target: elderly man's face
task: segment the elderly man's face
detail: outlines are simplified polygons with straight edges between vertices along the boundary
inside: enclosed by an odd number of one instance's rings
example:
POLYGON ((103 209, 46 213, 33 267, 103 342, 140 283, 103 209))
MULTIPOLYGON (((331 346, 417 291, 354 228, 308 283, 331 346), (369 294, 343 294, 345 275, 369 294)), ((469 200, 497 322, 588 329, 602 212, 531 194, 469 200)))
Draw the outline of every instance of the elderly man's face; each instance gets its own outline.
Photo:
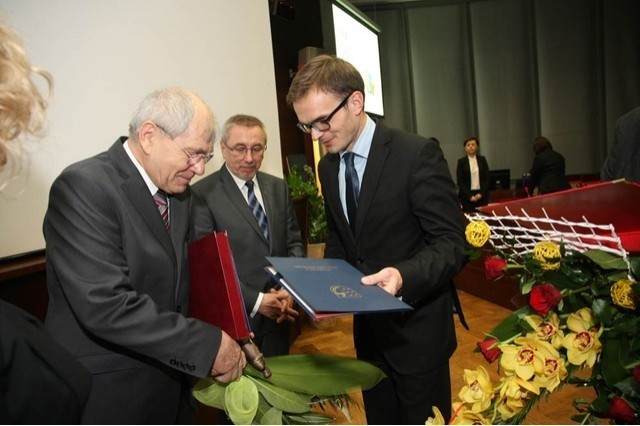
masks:
POLYGON ((154 142, 145 169, 157 186, 169 194, 176 194, 184 192, 195 175, 202 175, 205 170, 205 164, 201 157, 212 152, 213 144, 208 139, 207 131, 210 118, 205 109, 197 105, 193 120, 186 132, 173 138, 160 127, 154 123, 154 142))

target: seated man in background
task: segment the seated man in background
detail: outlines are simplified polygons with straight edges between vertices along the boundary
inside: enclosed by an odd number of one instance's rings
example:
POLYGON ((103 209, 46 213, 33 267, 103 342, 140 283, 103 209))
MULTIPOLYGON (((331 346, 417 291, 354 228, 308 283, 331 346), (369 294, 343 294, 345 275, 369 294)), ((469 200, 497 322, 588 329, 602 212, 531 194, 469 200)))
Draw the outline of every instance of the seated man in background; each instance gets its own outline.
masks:
POLYGON ((215 231, 227 231, 242 288, 243 297, 256 343, 265 357, 289 354, 289 323, 294 321, 298 314, 292 307, 292 297, 283 289, 274 289, 275 283, 263 268, 269 264, 264 256, 291 257, 302 257, 305 253, 297 221, 286 182, 282 179, 259 171, 267 148, 267 137, 264 125, 258 118, 247 115, 234 115, 226 121, 223 127, 221 141, 221 151, 225 162, 219 170, 193 185, 194 198, 193 219, 197 238, 215 231))
POLYGON ((552 146, 549 140, 543 136, 539 136, 534 140, 533 149, 535 155, 530 173, 529 188, 529 194, 533 195, 534 188, 538 187, 538 192, 540 195, 570 189, 571 186, 565 174, 565 159, 561 154, 553 150, 552 146))

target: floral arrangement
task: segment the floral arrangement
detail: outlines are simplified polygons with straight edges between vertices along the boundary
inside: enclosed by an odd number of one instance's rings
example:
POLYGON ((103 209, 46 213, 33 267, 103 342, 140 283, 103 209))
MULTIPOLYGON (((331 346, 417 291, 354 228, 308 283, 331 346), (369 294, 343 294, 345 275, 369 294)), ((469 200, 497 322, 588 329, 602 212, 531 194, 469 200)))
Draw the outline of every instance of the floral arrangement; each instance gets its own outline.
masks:
POLYGON ((273 356, 266 360, 272 375, 268 378, 248 363, 239 379, 228 384, 222 384, 210 378, 202 379, 194 387, 193 396, 203 404, 223 410, 234 424, 329 424, 336 418, 322 412, 327 404, 337 408, 349 418, 348 407, 353 401, 347 393, 353 390, 370 389, 385 377, 384 373, 373 365, 356 359, 338 356, 315 354, 273 356))
MULTIPOLYGON (((493 383, 484 365, 464 372, 465 384, 458 394, 459 401, 453 403, 451 424, 521 424, 532 407, 542 399, 550 396, 564 385, 592 386, 597 396, 593 401, 578 399, 572 403, 577 412, 571 419, 582 424, 595 424, 604 418, 619 424, 638 424, 640 416, 640 287, 636 282, 640 272, 640 258, 629 256, 621 247, 613 229, 606 237, 590 223, 568 224, 571 236, 559 231, 553 220, 543 219, 533 226, 513 225, 514 217, 500 218, 477 214, 469 217, 466 233, 471 258, 476 259, 485 254, 484 267, 487 278, 494 280, 509 276, 517 280, 520 292, 528 301, 526 305, 516 310, 486 335, 477 347, 488 363, 498 363, 499 383, 493 383), (581 236, 576 228, 580 226, 588 228, 581 236)), ((427 420, 426 424, 445 424, 440 412, 434 407, 434 417, 427 420)))

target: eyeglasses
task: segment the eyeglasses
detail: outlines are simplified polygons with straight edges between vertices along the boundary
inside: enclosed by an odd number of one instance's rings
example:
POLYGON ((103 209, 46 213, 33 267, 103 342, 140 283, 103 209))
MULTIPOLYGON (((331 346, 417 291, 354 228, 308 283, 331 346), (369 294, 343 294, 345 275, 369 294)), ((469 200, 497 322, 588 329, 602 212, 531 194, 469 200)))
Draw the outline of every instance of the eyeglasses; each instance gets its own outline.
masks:
POLYGON ((242 145, 236 145, 231 147, 224 142, 223 143, 224 146, 231 151, 236 155, 241 156, 245 156, 249 150, 254 156, 258 156, 263 155, 264 151, 267 149, 266 145, 256 145, 249 147, 242 145))
POLYGON ((308 124, 301 123, 297 123, 297 127, 302 131, 306 133, 311 133, 312 129, 315 129, 320 132, 325 132, 331 129, 330 121, 335 114, 344 106, 349 98, 353 93, 352 92, 342 100, 338 106, 326 117, 308 124))
POLYGON ((202 162, 205 164, 209 162, 213 158, 214 154, 213 151, 205 154, 202 153, 194 154, 189 153, 187 150, 179 146, 175 141, 173 136, 169 133, 162 127, 155 123, 152 123, 160 130, 172 141, 175 146, 181 150, 186 154, 188 158, 187 162, 189 166, 192 166, 202 162))

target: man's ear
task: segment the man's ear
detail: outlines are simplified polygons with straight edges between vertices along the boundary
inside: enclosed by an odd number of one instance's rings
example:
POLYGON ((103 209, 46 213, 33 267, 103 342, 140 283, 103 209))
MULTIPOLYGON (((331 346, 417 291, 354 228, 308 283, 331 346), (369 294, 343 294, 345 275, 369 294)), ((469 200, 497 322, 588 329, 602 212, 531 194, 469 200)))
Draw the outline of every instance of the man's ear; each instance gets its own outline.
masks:
POLYGON ((357 116, 364 112, 364 94, 359 91, 355 91, 351 96, 349 100, 349 107, 357 116))
POLYGON ((141 126, 138 131, 138 140, 141 147, 143 151, 146 155, 149 155, 151 151, 152 145, 155 140, 157 136, 157 127, 153 122, 149 121, 145 121, 141 126))

